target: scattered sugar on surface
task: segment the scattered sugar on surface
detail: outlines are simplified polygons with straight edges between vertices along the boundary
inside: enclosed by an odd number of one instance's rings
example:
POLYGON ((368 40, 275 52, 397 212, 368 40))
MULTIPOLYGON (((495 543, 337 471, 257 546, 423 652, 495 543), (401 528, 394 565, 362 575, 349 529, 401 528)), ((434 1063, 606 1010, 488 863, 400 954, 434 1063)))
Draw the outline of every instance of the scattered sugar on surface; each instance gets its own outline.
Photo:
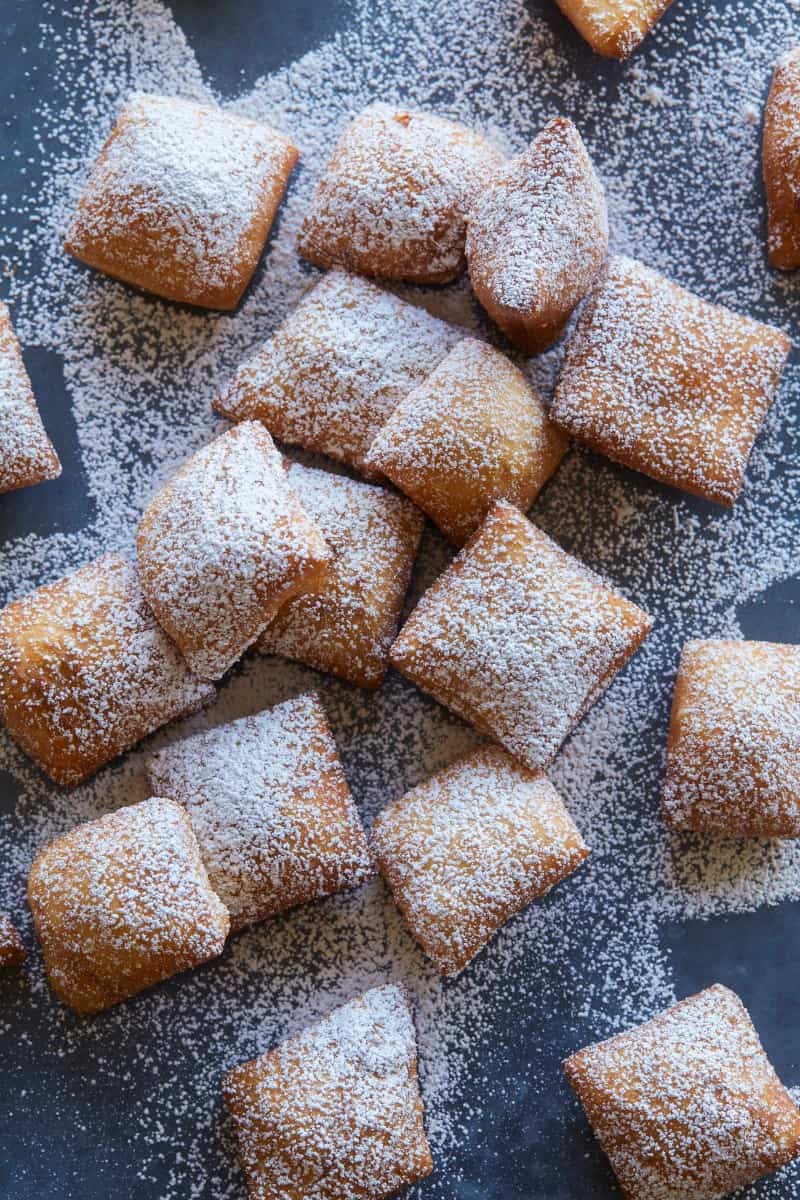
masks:
MULTIPOLYGON (((505 1098, 489 1078, 513 1078, 520 1065, 496 1029, 503 1014, 521 1013, 563 1053, 649 1016, 675 999, 668 958, 658 938, 663 921, 702 917, 800 897, 800 847, 794 843, 712 843, 669 836, 657 816, 666 721, 680 646, 690 636, 739 636, 739 608, 800 569, 796 519, 798 460, 786 451, 798 437, 795 365, 756 445, 743 497, 730 514, 694 502, 574 450, 536 503, 536 520, 557 540, 614 582, 657 620, 645 646, 572 736, 550 772, 594 854, 584 869, 501 931, 460 980, 445 985, 410 941, 380 882, 296 911, 232 939, 223 959, 89 1023, 78 1024, 51 1000, 35 955, 24 988, 0 1018, 46 1062, 91 1062, 80 1078, 61 1072, 59 1105, 77 1125, 95 1086, 119 1097, 142 1170, 164 1200, 242 1194, 218 1098, 221 1073, 366 987, 392 979, 405 981, 415 1002, 423 1086, 437 1172, 424 1194, 451 1198, 459 1167, 458 1147, 505 1098)), ((717 12, 696 0, 677 5, 631 63, 611 68, 562 44, 549 4, 358 0, 353 27, 290 67, 256 83, 231 108, 289 132, 304 154, 254 286, 236 316, 194 313, 140 296, 67 260, 59 246, 83 178, 127 93, 136 89, 214 100, 184 36, 156 0, 110 1, 100 9, 66 5, 57 53, 64 101, 35 115, 46 185, 19 209, 2 211, 7 296, 21 341, 60 353, 78 433, 86 489, 96 516, 82 531, 26 536, 0 547, 3 599, 19 595, 108 549, 129 550, 141 507, 184 459, 225 426, 210 413, 210 399, 287 314, 309 283, 293 244, 313 185, 344 122, 373 98, 430 108, 478 128, 512 153, 521 151, 554 112, 570 115, 585 138, 607 190, 613 244, 717 302, 787 328, 800 316, 796 280, 766 272, 763 212, 758 190, 760 114, 775 58, 796 39, 796 6, 772 0, 732 0, 717 12), (653 105, 644 95, 653 86, 672 101, 653 105)), ((153 747, 317 686, 322 694, 365 822, 384 804, 474 743, 473 735, 395 676, 373 698, 296 666, 253 658, 223 687, 219 702, 67 796, 50 788, 5 737, 0 742, 0 766, 19 786, 19 802, 0 824, 4 862, 0 901, 31 934, 22 898, 27 867, 36 848, 77 822, 146 796, 144 758, 153 747)), ((440 294, 397 289, 437 314, 485 333, 463 279, 440 294)), ((552 1101, 559 1069, 532 1038, 524 1071, 532 1094, 552 1101)), ((413 590, 430 581, 448 559, 440 540, 428 533, 413 590)), ((789 1170, 758 1192, 774 1200, 798 1196, 798 1172, 789 1170)), ((558 347, 528 367, 532 380, 549 396, 558 347)))

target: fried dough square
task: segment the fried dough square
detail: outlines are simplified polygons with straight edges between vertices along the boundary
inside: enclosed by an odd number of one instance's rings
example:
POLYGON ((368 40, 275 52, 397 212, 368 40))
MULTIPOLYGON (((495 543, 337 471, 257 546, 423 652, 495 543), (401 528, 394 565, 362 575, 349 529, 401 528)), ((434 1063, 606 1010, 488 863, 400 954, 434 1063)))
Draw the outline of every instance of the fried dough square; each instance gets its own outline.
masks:
POLYGON ((221 954, 229 929, 228 911, 211 889, 191 827, 183 808, 169 799, 152 798, 81 825, 47 845, 34 860, 29 876, 28 895, 50 985, 62 1001, 82 1015, 95 1013, 130 997, 160 981, 221 954))
POLYGON ((733 837, 800 838, 800 646, 751 641, 723 640, 694 640, 684 646, 677 677, 669 733, 663 813, 668 825, 706 833, 733 837))
POLYGON ((599 1142, 609 1158, 626 1200, 715 1200, 782 1167, 800 1154, 800 1113, 771 1066, 745 1008, 737 996, 719 984, 685 1000, 640 1027, 578 1052, 564 1063, 567 1077, 582 1103, 599 1142))
POLYGON ((44 428, 7 307, 0 302, 0 493, 37 484, 60 476, 62 468, 57 454, 44 428))
POLYGON ((671 5, 672 0, 555 0, 559 7, 596 53, 608 57, 622 59, 633 53, 671 5))
POLYGON ((570 120, 558 117, 549 123, 525 152, 511 160, 479 194, 468 215, 466 250, 471 283, 479 301, 512 343, 525 354, 535 354, 548 348, 561 337, 573 312, 588 291, 607 257, 609 233, 605 194, 579 132, 570 120))
POLYGON ((418 1086, 416 1040, 412 1017, 402 989, 391 984, 367 991, 261 1057, 234 1068, 225 1078, 224 1093, 236 1130, 250 1200, 284 1200, 314 1195, 315 1200, 383 1200, 431 1173, 432 1162, 423 1124, 423 1105, 418 1086))
POLYGON ((460 124, 429 114, 377 103, 367 108, 345 128, 319 181, 297 243, 302 256, 324 269, 335 266, 361 274, 424 284, 446 283, 464 268, 465 217, 480 189, 505 160, 501 152, 482 136, 460 124))
POLYGON ((203 678, 218 679, 260 635, 286 601, 298 593, 319 587, 332 557, 320 533, 289 486, 284 464, 268 432, 257 422, 245 422, 224 433, 194 455, 152 499, 138 525, 137 550, 143 593, 163 628, 180 649, 191 669, 203 678))
POLYGON ((280 610, 257 644, 257 650, 267 654, 278 654, 335 675, 361 687, 377 689, 383 682, 423 529, 424 517, 410 501, 386 489, 295 463, 288 470, 289 482, 332 551, 332 563, 319 590, 292 598, 280 610))
POLYGON ((776 67, 765 112, 763 136, 763 170, 768 206, 768 254, 770 265, 781 270, 793 270, 800 267, 800 156, 797 151, 800 140, 800 46, 783 55, 776 67))
POLYGON ((214 408, 232 421, 260 420, 277 439, 330 457, 370 476, 365 457, 375 436, 397 404, 433 370, 464 333, 362 278, 333 270, 312 289, 258 353, 241 366, 214 408))
POLYGON ((526 510, 557 468, 567 448, 567 437, 550 422, 542 399, 518 369, 501 352, 473 339, 463 339, 417 389, 400 402, 374 441, 367 461, 410 497, 434 521, 450 541, 460 547, 479 526, 496 500, 504 499, 526 510))
POLYGON ((214 697, 214 687, 193 677, 178 650, 160 628, 144 601, 134 564, 119 556, 109 553, 62 580, 45 586, 10 604, 0 614, 0 716, 18 745, 57 783, 74 786, 165 723, 195 711, 214 697))
POLYGON ((64 244, 66 251, 95 269, 167 299, 208 308, 230 310, 236 307, 255 270, 299 152, 285 136, 270 127, 219 109, 172 97, 135 92, 125 103, 82 192, 64 244))
POLYGON ((638 262, 615 256, 593 290, 568 343, 550 417, 576 439, 616 461, 664 483, 724 505, 732 506, 743 487, 746 465, 759 430, 775 396, 791 344, 784 332, 704 301, 638 262))
POLYGON ((504 747, 532 771, 543 770, 555 756, 562 742, 645 638, 653 625, 650 617, 563 550, 507 502, 498 502, 473 538, 418 603, 393 646, 389 659, 394 667, 424 691, 504 747))
POLYGON ((455 975, 467 965, 505 922, 578 868, 589 853, 562 800, 546 776, 530 772, 499 747, 483 746, 404 795, 380 813, 373 827, 372 846, 381 871, 413 936, 443 975, 455 975))
POLYGON ((309 693, 174 744, 152 756, 147 766, 151 790, 181 803, 189 816, 212 887, 228 908, 234 930, 265 919, 285 909, 359 885, 373 873, 368 846, 322 705, 316 696, 309 693))
POLYGON ((27 954, 25 947, 15 927, 7 914, 0 912, 0 968, 9 967, 18 967, 25 961, 27 954))

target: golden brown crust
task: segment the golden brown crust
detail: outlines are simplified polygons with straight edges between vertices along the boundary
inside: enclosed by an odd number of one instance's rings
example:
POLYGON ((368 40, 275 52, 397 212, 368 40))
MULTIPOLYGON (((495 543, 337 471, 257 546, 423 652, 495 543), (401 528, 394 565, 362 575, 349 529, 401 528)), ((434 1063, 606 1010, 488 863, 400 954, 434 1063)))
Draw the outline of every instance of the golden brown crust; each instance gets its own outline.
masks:
POLYGON ((418 388, 401 401, 373 442, 367 462, 398 486, 435 522, 450 541, 460 547, 479 526, 496 500, 503 499, 526 510, 560 463, 568 444, 566 436, 549 422, 543 401, 519 370, 500 352, 471 338, 461 341, 418 388))
POLYGON ((608 218, 604 192, 577 128, 567 118, 552 119, 527 150, 498 171, 479 194, 468 215, 466 251, 471 284, 479 301, 513 344, 525 354, 534 354, 549 348, 562 334, 572 313, 598 275, 608 251, 608 218))
POLYGON ((0 493, 37 484, 60 476, 62 468, 57 454, 44 429, 7 306, 0 302, 0 493))
POLYGON ((230 926, 229 914, 210 886, 189 821, 181 806, 168 799, 152 798, 77 827, 48 845, 36 857, 29 875, 28 896, 50 983, 59 998, 83 1016, 95 1013, 134 995, 160 981, 221 954, 230 926))
POLYGON ((646 637, 653 623, 649 617, 563 550, 508 503, 499 501, 453 563, 423 596, 403 628, 389 655, 392 665, 424 691, 495 740, 533 771, 541 770, 552 760, 564 739, 646 637))
POLYGON ((146 606, 134 565, 117 555, 106 555, 62 580, 42 587, 6 607, 0 614, 0 716, 16 741, 58 784, 75 785, 165 723, 191 713, 213 698, 214 687, 195 678, 146 606))
POLYGON ((137 552, 144 595, 163 628, 179 648, 192 670, 205 679, 218 679, 260 635, 285 602, 298 594, 319 587, 330 564, 330 550, 288 483, 284 463, 266 429, 259 422, 244 422, 221 435, 187 461, 148 504, 137 532, 137 552))
POLYGON ((423 1106, 417 1079, 417 1058, 413 1021, 402 989, 394 984, 373 988, 259 1058, 236 1067, 225 1076, 224 1095, 236 1129, 242 1165, 251 1200, 299 1200, 312 1195, 318 1200, 383 1200, 430 1174, 433 1166, 423 1124, 423 1106))
POLYGON ((266 654, 279 654, 335 675, 359 686, 373 689, 382 685, 423 530, 424 517, 410 502, 392 491, 294 463, 289 469, 289 482, 332 551, 332 561, 322 585, 314 592, 297 596, 285 603, 257 643, 257 649, 266 654))
POLYGON ((0 968, 21 966, 27 956, 27 952, 20 936, 8 915, 0 911, 0 968))
POLYGON ((800 267, 800 46, 786 53, 777 64, 765 112, 763 136, 763 170, 768 206, 768 253, 770 265, 781 270, 793 270, 800 267))
POLYGON ((129 98, 90 175, 67 234, 65 250, 88 265, 143 290, 173 300, 208 308, 230 310, 236 307, 255 269, 299 152, 287 138, 271 128, 218 109, 175 98, 138 93, 129 98))
POLYGON ((367 108, 344 130, 317 187, 298 240, 299 252, 308 260, 324 268, 336 266, 361 274, 431 284, 448 282, 461 271, 464 261, 465 219, 470 206, 489 176, 503 164, 504 156, 483 137, 461 125, 433 115, 377 103, 367 108))
POLYGON ((606 57, 622 59, 632 54, 671 5, 672 0, 556 0, 560 8, 590 45, 595 52, 606 57))
POLYGON ((800 838, 800 646, 733 640, 690 641, 683 649, 675 688, 669 732, 666 776, 663 797, 663 816, 670 826, 723 836, 800 838))
POLYGON ((718 985, 687 999, 638 1028, 578 1052, 563 1064, 568 1080, 580 1098, 599 1141, 608 1156, 627 1200, 717 1200, 794 1160, 800 1152, 800 1113, 772 1068, 740 999, 728 989, 718 985))
POLYGON ((459 760, 381 811, 373 827, 372 844, 381 871, 412 934, 444 976, 459 973, 507 920, 575 870, 589 853, 559 796, 545 776, 528 771, 498 747, 485 746, 459 760))
POLYGON ((703 300, 635 260, 618 255, 612 259, 591 292, 568 343, 551 410, 551 419, 576 439, 620 463, 660 481, 721 504, 732 505, 743 487, 748 458, 765 416, 774 399, 791 345, 784 332, 703 300))

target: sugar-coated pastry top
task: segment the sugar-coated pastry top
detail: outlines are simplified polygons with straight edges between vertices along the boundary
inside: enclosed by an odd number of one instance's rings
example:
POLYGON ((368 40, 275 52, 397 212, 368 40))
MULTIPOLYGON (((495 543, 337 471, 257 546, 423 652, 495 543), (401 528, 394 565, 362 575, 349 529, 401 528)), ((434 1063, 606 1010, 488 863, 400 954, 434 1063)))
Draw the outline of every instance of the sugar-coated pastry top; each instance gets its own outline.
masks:
POLYGON ((423 528, 423 515, 408 499, 386 489, 295 463, 288 470, 289 481, 301 503, 317 525, 332 553, 332 563, 318 591, 293 597, 281 609, 256 645, 259 650, 296 659, 322 670, 329 670, 361 686, 376 687, 382 683, 423 528))
POLYGON ((428 114, 377 102, 364 110, 346 127, 318 184, 299 236, 299 248, 304 257, 322 267, 338 266, 363 274, 423 283, 443 283, 453 278, 464 264, 465 214, 487 179, 503 164, 504 156, 482 136, 460 124, 428 114))
POLYGON ((265 918, 288 907, 361 883, 373 872, 368 847, 322 707, 314 695, 304 695, 172 745, 152 756, 147 768, 152 789, 185 805, 213 887, 230 911, 234 928, 265 918))
POLYGON ((571 435, 615 459, 664 482, 724 504, 732 504, 740 492, 750 451, 774 397, 790 347, 789 338, 781 331, 701 299, 633 259, 614 256, 589 297, 569 341, 550 416, 571 435))
POLYGON ((417 1083, 415 1030, 404 992, 391 984, 371 989, 260 1058, 234 1068, 226 1077, 225 1096, 234 1118, 244 1172, 252 1200, 283 1200, 287 1197, 314 1196, 315 1200, 381 1200, 430 1173, 432 1165, 422 1122, 422 1106, 417 1083))
POLYGON ((366 454, 376 434, 398 402, 425 378, 462 336, 463 332, 357 276, 334 270, 319 281, 258 353, 240 367, 224 394, 214 402, 218 411, 233 420, 260 419, 277 439, 323 453, 364 473, 366 454))
POLYGON ((49 844, 36 857, 30 871, 28 893, 38 936, 42 944, 49 981, 61 999, 82 1013, 95 1012, 128 997, 164 978, 221 954, 229 928, 228 911, 209 886, 195 838, 183 809, 170 799, 151 798, 81 825, 49 844))
POLYGON ((288 485, 284 463, 266 429, 257 422, 244 422, 216 438, 182 466, 149 504, 140 523, 136 542, 144 594, 166 632, 176 641, 192 669, 205 678, 219 678, 259 636, 285 600, 305 586, 314 584, 327 567, 330 555, 322 537, 288 485))
POLYGON ((479 525, 495 501, 502 498, 527 509, 559 463, 567 447, 567 437, 549 421, 543 401, 516 366, 497 350, 474 339, 462 339, 424 382, 399 403, 371 446, 368 462, 403 490, 430 516, 453 543, 461 546, 479 525))
POLYGON ((6 913, 0 912, 0 968, 20 966, 25 960, 27 956, 25 947, 17 931, 10 918, 6 913))
POLYGON ((111 553, 91 562, 67 578, 40 588, 8 606, 0 614, 0 715, 19 744, 59 784, 74 785, 167 721, 193 711, 214 697, 214 687, 193 677, 177 649, 160 628, 144 601, 134 564, 111 553))
POLYGON ((234 308, 253 272, 298 152, 287 139, 274 129, 223 110, 172 97, 135 92, 127 101, 90 175, 67 234, 66 249, 98 269, 167 298, 209 307, 234 308))
POLYGON ((800 837, 800 646, 737 640, 692 640, 683 648, 671 720, 664 797, 664 815, 670 824, 727 836, 800 837))
POLYGON ((738 996, 718 984, 682 1002, 638 1028, 578 1052, 564 1064, 568 1078, 582 1100, 599 1141, 607 1153, 628 1200, 716 1200, 791 1161, 800 1152, 800 1113, 777 1077, 738 996))
POLYGON ((468 215, 466 251, 471 282, 479 300, 515 345, 525 353, 534 353, 552 344, 560 335, 573 310, 587 292, 607 256, 609 232, 605 195, 578 130, 568 118, 552 119, 527 150, 504 166, 478 195, 468 215))
POLYGON ((800 47, 796 47, 782 56, 776 67, 764 118, 763 155, 764 176, 768 205, 768 250, 770 265, 789 271, 800 267, 800 47))
POLYGON ((596 52, 607 57, 624 58, 631 54, 671 5, 672 0, 556 0, 562 10, 596 52))
POLYGON ((61 474, 61 464, 43 426, 7 307, 0 302, 0 493, 56 478, 61 474))
POLYGON ((511 505, 498 501, 481 527, 450 567, 424 595, 399 634, 389 657, 395 667, 442 703, 491 736, 533 771, 550 763, 566 736, 649 632, 652 620, 563 550, 511 505))
POLYGON ((412 932, 445 975, 461 971, 504 921, 577 868, 589 852, 555 789, 545 775, 531 773, 499 747, 485 746, 456 762, 384 809, 373 826, 373 851, 412 932))

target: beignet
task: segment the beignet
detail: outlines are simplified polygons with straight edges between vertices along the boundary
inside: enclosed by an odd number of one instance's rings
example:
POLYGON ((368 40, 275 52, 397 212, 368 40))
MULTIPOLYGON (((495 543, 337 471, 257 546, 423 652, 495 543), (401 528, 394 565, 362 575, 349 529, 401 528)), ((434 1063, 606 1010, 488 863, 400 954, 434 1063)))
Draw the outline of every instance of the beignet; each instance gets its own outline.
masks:
POLYGON ((42 587, 9 605, 0 613, 0 717, 23 750, 57 783, 74 786, 165 723, 195 711, 214 697, 214 687, 195 678, 144 602, 134 564, 111 553, 87 565, 65 579, 42 587))
POLYGON ((0 968, 9 967, 18 967, 25 961, 27 954, 25 947, 19 935, 10 918, 7 914, 0 912, 0 968))
POLYGON ((223 110, 172 97, 135 92, 124 105, 85 186, 67 234, 65 250, 88 265, 143 290, 173 300, 209 308, 234 310, 253 275, 299 152, 288 139, 274 129, 223 110))
POLYGON ((242 365, 214 407, 231 420, 259 419, 278 440, 326 455, 369 476, 365 458, 375 436, 398 403, 430 373, 462 336, 463 332, 359 277, 335 270, 320 280, 256 355, 242 365))
POLYGON ((429 114, 377 103, 367 108, 345 128, 319 181, 299 234, 298 247, 303 257, 322 268, 337 266, 356 273, 424 284, 446 283, 458 275, 464 264, 465 217, 473 201, 490 176, 504 163, 504 155, 482 136, 460 124, 429 114))
POLYGON ((595 52, 606 57, 622 59, 633 53, 671 5, 672 0, 555 0, 559 7, 589 44, 595 52))
POLYGON ((735 837, 800 837, 800 646, 733 640, 690 641, 683 649, 676 683, 670 725, 663 809, 665 820, 673 827, 735 837))
POLYGON ((609 1158, 626 1200, 715 1200, 785 1165, 800 1153, 800 1113, 771 1066, 745 1008, 735 994, 719 984, 685 1000, 640 1027, 578 1052, 564 1063, 567 1077, 582 1103, 599 1142, 609 1158))
POLYGON ((373 827, 372 844, 374 855, 412 934, 444 976, 460 972, 509 918, 577 869, 589 852, 555 789, 545 775, 529 772, 500 748, 486 746, 476 750, 395 801, 380 813, 373 827))
POLYGON ((768 254, 770 265, 783 270, 793 270, 800 267, 800 126, 800 46, 785 54, 777 63, 765 112, 763 138, 763 171, 768 205, 768 254))
POLYGON ((645 638, 653 624, 649 616, 610 588, 603 580, 565 552, 510 504, 498 501, 473 538, 418 603, 389 653, 392 665, 424 691, 495 740, 533 771, 542 770, 554 757, 567 735, 645 638))
POLYGON ((319 591, 294 597, 283 606, 256 645, 262 653, 282 655, 335 675, 361 687, 376 688, 382 685, 423 530, 423 516, 408 500, 388 490, 294 463, 288 470, 289 481, 309 515, 315 521, 334 557, 319 591))
POLYGON ((190 667, 203 678, 218 679, 262 633, 284 602, 300 592, 318 587, 330 563, 330 551, 289 485, 284 464, 268 432, 257 422, 245 422, 222 434, 186 462, 148 504, 138 528, 137 550, 143 593, 164 630, 178 646, 190 667))
POLYGON ((0 302, 0 493, 28 486, 59 477, 62 469, 60 461, 43 425, 22 356, 21 350, 13 329, 8 308, 0 302))
POLYGON ((526 510, 556 469, 567 448, 567 437, 549 422, 544 403, 520 371, 498 351, 472 338, 460 342, 427 378, 399 404, 372 444, 367 463, 390 479, 433 519, 448 539, 459 547, 477 529, 496 500, 504 499, 526 510))
POLYGON ((171 745, 154 755, 147 764, 151 790, 179 802, 187 811, 212 886, 230 912, 234 930, 286 909, 360 884, 373 873, 367 843, 322 706, 311 693, 171 745))
POLYGON ((220 955, 229 930, 229 916, 223 904, 211 889, 189 821, 182 807, 168 799, 152 798, 81 825, 52 842, 39 853, 30 870, 28 895, 49 981, 59 998, 81 1015, 90 1015, 128 998, 166 978, 220 955))
POLYGON ((412 1017, 402 989, 392 984, 371 989, 267 1053, 228 1072, 223 1092, 237 1133, 241 1162, 251 1200, 283 1200, 313 1196, 315 1200, 382 1200, 431 1173, 432 1163, 423 1125, 423 1105, 418 1086, 416 1040, 412 1017))
POLYGON ((563 117, 552 120, 524 153, 511 160, 480 192, 468 214, 466 250, 470 279, 478 300, 509 339, 523 353, 534 354, 546 349, 560 338, 574 310, 586 294, 600 270, 608 252, 609 229, 605 195, 580 134, 571 121, 563 117))
POLYGON ((579 441, 620 463, 660 481, 721 504, 732 505, 742 489, 747 462, 763 420, 775 396, 791 344, 784 332, 704 301, 635 260, 615 256, 593 290, 568 342, 550 417, 579 441))

